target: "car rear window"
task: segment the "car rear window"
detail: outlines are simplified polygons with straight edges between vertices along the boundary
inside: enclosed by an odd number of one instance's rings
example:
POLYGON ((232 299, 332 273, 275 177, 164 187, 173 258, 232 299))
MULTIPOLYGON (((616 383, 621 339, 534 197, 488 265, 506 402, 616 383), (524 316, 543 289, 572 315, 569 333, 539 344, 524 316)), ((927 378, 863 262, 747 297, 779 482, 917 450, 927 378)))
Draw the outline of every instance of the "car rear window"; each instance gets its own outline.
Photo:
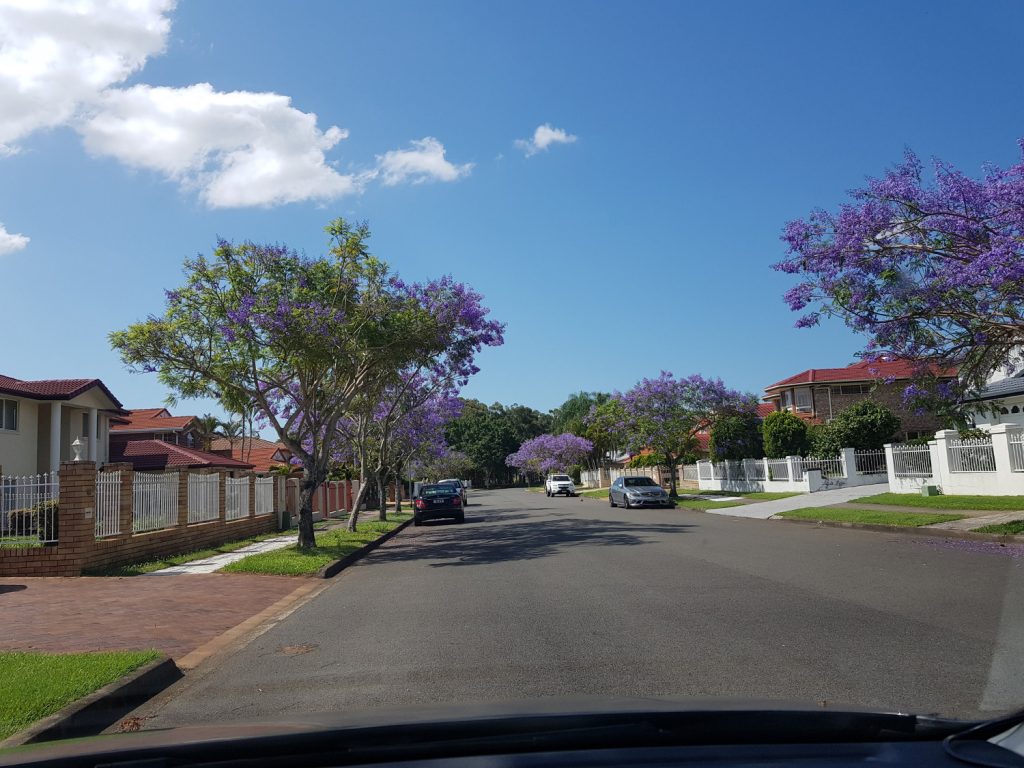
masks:
POLYGON ((450 484, 439 484, 433 485, 421 486, 420 491, 420 497, 443 496, 450 496, 455 492, 454 487, 450 484))

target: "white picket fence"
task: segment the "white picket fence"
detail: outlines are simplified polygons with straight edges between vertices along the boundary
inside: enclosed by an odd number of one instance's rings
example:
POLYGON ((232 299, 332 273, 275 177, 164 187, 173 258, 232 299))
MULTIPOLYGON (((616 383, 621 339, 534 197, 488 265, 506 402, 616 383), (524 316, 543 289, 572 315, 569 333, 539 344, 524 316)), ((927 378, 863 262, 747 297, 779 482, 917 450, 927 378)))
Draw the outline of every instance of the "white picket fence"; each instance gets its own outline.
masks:
POLYGON ((1008 441, 1011 469, 1015 472, 1024 472, 1024 433, 1008 434, 1008 441))
POLYGON ((59 482, 58 473, 44 473, 35 475, 15 476, 0 476, 0 547, 33 547, 57 542, 59 482))
POLYGON ((863 474, 886 474, 887 468, 886 453, 884 449, 864 450, 855 450, 855 467, 858 473, 863 474))
POLYGON ((188 524, 219 520, 219 474, 209 474, 205 475, 192 473, 188 477, 188 524))
POLYGON ((236 520, 249 516, 249 481, 248 477, 230 478, 225 479, 225 520, 236 520))
POLYGON ((259 477, 255 479, 254 487, 255 499, 255 516, 267 515, 273 512, 274 495, 275 487, 273 477, 259 477))
POLYGON ((178 490, 179 476, 177 472, 162 474, 135 472, 133 480, 133 532, 137 533, 162 529, 176 526, 178 521, 178 490))
POLYGON ((95 501, 95 536, 99 539, 120 534, 120 509, 122 476, 120 471, 97 473, 95 501))

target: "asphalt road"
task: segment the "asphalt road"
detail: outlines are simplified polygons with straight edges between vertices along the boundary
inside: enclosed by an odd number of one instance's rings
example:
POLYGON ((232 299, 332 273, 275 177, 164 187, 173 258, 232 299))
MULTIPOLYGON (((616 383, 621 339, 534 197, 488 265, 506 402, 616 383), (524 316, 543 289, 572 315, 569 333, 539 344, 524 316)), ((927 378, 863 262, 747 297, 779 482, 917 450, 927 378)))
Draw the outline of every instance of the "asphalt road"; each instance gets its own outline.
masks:
POLYGON ((325 591, 205 675, 196 676, 147 709, 147 727, 240 720, 289 718, 309 712, 353 711, 382 706, 523 699, 582 695, 762 698, 891 709, 971 717, 1024 704, 1024 611, 1024 551, 1019 547, 736 518, 685 511, 610 509, 606 503, 509 490, 473 493, 466 523, 411 527, 339 577, 325 591))

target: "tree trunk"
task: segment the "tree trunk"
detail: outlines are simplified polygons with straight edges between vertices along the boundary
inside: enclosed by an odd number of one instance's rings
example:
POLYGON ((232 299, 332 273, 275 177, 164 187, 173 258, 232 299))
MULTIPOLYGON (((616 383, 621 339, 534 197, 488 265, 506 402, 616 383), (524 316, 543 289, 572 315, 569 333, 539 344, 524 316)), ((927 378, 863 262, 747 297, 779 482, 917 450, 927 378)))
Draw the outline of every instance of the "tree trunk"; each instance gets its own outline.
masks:
POLYGON ((676 468, 678 461, 677 459, 670 459, 669 463, 670 483, 670 496, 673 498, 677 496, 677 477, 676 468))
POLYGON ((366 474, 361 463, 360 468, 359 490, 353 503, 348 522, 345 529, 350 532, 355 532, 358 522, 358 517, 359 511, 365 499, 369 484, 366 481, 366 474))
POLYGON ((376 474, 376 480, 379 498, 379 521, 387 521, 387 497, 386 474, 386 470, 379 470, 376 474))
POLYGON ((396 514, 401 514, 402 510, 403 485, 401 477, 401 471, 399 470, 396 474, 396 480, 395 484, 396 492, 395 506, 394 510, 396 514))
POLYGON ((315 537, 313 525, 313 497, 321 482, 307 468, 300 483, 298 549, 308 549, 315 546, 315 537))

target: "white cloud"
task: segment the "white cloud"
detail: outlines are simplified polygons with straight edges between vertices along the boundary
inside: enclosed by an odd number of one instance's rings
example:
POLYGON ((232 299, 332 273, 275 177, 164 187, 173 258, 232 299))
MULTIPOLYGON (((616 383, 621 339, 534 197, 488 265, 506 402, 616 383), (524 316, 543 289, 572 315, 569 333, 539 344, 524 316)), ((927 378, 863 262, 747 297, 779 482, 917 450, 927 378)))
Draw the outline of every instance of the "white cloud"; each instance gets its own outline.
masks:
POLYGON ((17 151, 11 145, 36 130, 63 124, 74 117, 83 104, 91 103, 105 88, 121 82, 143 66, 148 57, 163 51, 170 26, 168 14, 174 7, 174 0, 0 0, 0 156, 17 151))
POLYGON ((578 137, 563 130, 546 123, 537 127, 531 139, 516 139, 515 146, 523 150, 527 157, 534 155, 541 151, 545 151, 553 144, 569 144, 575 142, 578 137))
POLYGON ((392 186, 408 181, 416 185, 427 181, 454 181, 470 173, 473 163, 456 165, 446 160, 444 144, 432 137, 411 141, 411 149, 392 150, 378 157, 377 170, 370 175, 375 176, 379 173, 385 185, 392 186))
POLYGON ((30 241, 30 238, 24 235, 8 233, 2 223, 0 223, 0 256, 11 254, 24 249, 30 241))
POLYGON ((317 127, 317 116, 292 107, 289 97, 273 93, 220 92, 203 83, 181 88, 155 87, 144 85, 106 91, 90 116, 78 128, 90 153, 114 157, 127 165, 155 170, 189 188, 195 188, 210 207, 267 206, 307 200, 329 200, 359 190, 360 178, 338 173, 326 163, 325 153, 349 134, 335 125, 322 132, 317 127))

